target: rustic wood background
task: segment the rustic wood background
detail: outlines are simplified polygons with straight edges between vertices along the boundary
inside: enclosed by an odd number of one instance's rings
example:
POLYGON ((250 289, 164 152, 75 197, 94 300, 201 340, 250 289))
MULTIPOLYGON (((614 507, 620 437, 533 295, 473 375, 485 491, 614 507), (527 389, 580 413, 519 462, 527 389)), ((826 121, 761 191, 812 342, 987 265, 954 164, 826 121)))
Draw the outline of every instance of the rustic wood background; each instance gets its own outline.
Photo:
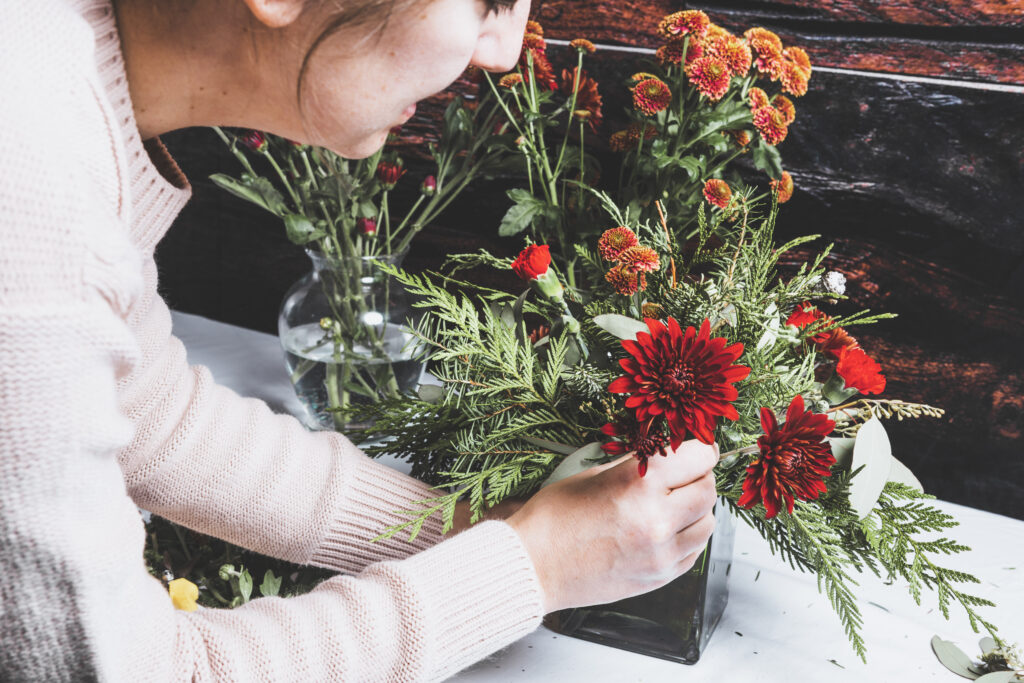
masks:
MULTIPOLYGON (((798 190, 779 218, 784 234, 820 233, 837 244, 830 265, 849 277, 850 307, 899 312, 899 319, 856 331, 864 346, 884 363, 889 379, 888 394, 946 407, 946 419, 895 423, 889 428, 897 455, 918 474, 927 491, 945 499, 1024 519, 1024 229, 1024 0, 734 0, 687 3, 668 0, 547 0, 534 6, 551 39, 588 37, 601 48, 591 61, 603 80, 609 134, 626 100, 613 84, 642 57, 634 51, 657 45, 654 28, 660 16, 684 8, 700 8, 734 32, 759 24, 808 49, 815 67, 808 94, 797 102, 798 118, 780 149, 798 190)), ((173 308, 273 333, 283 291, 307 269, 307 260, 272 217, 213 188, 207 179, 212 172, 237 170, 234 161, 210 131, 189 129, 164 139, 195 187, 194 199, 158 250, 163 292, 173 308)), ((495 238, 496 225, 507 205, 503 186, 482 184, 418 239, 408 262, 412 268, 436 267, 447 253, 484 247, 510 255, 519 243, 495 238)), ((443 100, 424 108, 404 130, 408 143, 430 136, 443 100)))

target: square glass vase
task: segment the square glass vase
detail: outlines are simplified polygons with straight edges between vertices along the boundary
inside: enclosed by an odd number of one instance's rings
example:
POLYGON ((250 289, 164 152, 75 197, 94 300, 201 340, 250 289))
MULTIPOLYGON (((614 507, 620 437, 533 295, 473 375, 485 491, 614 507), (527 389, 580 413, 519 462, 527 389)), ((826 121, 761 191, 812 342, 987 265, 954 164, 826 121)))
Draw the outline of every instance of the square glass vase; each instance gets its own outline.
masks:
POLYGON ((721 617, 728 601, 728 582, 733 556, 736 520, 725 503, 720 500, 715 509, 716 528, 705 550, 690 570, 665 586, 642 595, 608 604, 559 611, 546 616, 544 624, 558 633, 638 653, 691 665, 698 661, 721 617))

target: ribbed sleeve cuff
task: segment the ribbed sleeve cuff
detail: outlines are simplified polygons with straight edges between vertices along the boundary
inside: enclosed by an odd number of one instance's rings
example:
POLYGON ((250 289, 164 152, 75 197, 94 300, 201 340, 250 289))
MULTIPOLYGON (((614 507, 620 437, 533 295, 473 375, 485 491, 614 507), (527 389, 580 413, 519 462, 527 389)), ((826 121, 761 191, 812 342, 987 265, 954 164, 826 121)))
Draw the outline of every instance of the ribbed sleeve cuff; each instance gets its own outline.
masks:
POLYGON ((438 513, 425 522, 414 540, 410 541, 408 532, 400 532, 389 538, 371 542, 389 527, 408 521, 410 517, 400 513, 406 510, 419 510, 424 507, 419 501, 435 498, 439 494, 424 483, 377 462, 359 453, 344 457, 344 490, 324 538, 309 560, 310 564, 353 574, 376 562, 402 559, 436 545, 442 538, 442 521, 438 513))
POLYGON ((428 680, 442 680, 535 630, 540 625, 543 614, 542 588, 531 560, 521 539, 512 527, 502 521, 488 521, 479 524, 401 563, 401 573, 413 585, 428 617, 427 630, 434 640, 430 650, 444 658, 431 664, 428 680))

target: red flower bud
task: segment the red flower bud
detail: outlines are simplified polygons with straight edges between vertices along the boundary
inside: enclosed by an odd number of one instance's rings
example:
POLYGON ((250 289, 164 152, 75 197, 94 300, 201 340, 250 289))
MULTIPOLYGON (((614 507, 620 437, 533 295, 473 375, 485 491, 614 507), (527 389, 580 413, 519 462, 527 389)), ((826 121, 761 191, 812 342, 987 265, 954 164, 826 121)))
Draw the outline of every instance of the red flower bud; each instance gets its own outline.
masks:
POLYGON ((436 191, 437 187, 436 178, 432 175, 428 175, 423 181, 421 185, 421 192, 426 195, 433 195, 436 191))
POLYGON ((388 190, 394 188, 398 181, 405 172, 401 165, 383 161, 378 164, 377 171, 377 177, 384 187, 388 190))
POLYGON ((238 138, 240 142, 253 152, 262 152, 267 148, 268 142, 265 136, 262 132, 255 130, 249 130, 238 138))
POLYGON ((529 245, 518 256, 511 266, 512 270, 521 278, 528 281, 537 279, 547 273, 551 262, 551 258, 548 245, 529 245))
POLYGON ((357 221, 357 230, 362 234, 368 236, 374 236, 377 231, 377 224, 375 220, 371 218, 359 218, 357 221))

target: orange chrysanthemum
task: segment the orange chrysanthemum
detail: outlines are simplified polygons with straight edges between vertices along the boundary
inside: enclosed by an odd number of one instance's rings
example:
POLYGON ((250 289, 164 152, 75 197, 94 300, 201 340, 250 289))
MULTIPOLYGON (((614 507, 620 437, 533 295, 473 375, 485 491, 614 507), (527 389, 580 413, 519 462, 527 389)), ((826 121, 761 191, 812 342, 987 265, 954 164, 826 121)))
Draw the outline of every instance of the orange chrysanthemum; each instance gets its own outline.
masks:
POLYGON ((638 332, 635 341, 627 339, 620 342, 630 357, 618 361, 625 374, 607 386, 610 393, 629 394, 624 407, 636 410, 635 417, 639 423, 664 416, 673 439, 685 439, 688 434, 707 444, 714 443, 714 431, 719 417, 736 420, 740 417, 731 403, 737 399, 738 391, 732 384, 744 379, 750 374, 750 368, 733 364, 743 353, 743 344, 731 344, 724 338, 711 338, 709 321, 705 319, 698 332, 693 326, 683 331, 675 319, 670 317, 665 323, 652 319, 645 319, 649 332, 638 332))
POLYGON ((524 36, 522 48, 525 50, 546 50, 546 44, 544 40, 540 35, 533 33, 525 33, 524 36))
POLYGON ((835 325, 834 319, 816 308, 809 302, 804 301, 794 310, 787 319, 786 324, 801 329, 810 326, 813 333, 809 339, 819 351, 834 358, 839 358, 843 350, 850 348, 858 348, 858 342, 844 328, 835 325))
POLYGON ((772 101, 772 106, 781 112, 785 118, 786 126, 790 125, 795 119, 795 106, 793 102, 785 96, 780 94, 775 97, 772 101))
POLYGON ((657 271, 660 267, 660 259, 658 253, 653 249, 639 244, 628 247, 619 254, 618 259, 622 267, 628 272, 638 273, 653 272, 657 271))
POLYGON ((684 42, 680 40, 672 40, 658 48, 655 55, 656 59, 665 67, 673 66, 681 64, 684 58, 684 42))
POLYGON ((634 145, 639 143, 641 138, 646 141, 652 139, 657 136, 657 129, 652 125, 645 123, 632 123, 626 130, 628 141, 634 145))
POLYGON ((607 272, 605 276, 606 281, 610 283, 617 293, 626 296, 630 296, 640 291, 646 286, 646 282, 641 283, 643 273, 638 274, 634 272, 630 272, 621 265, 617 265, 607 272))
POLYGON ((534 20, 528 20, 526 24, 525 33, 532 33, 537 35, 543 37, 544 33, 544 29, 540 23, 534 20))
POLYGON ((755 56, 754 67, 761 73, 767 75, 773 80, 778 79, 783 61, 782 57, 783 49, 782 42, 775 33, 759 27, 755 27, 747 30, 744 34, 755 56))
POLYGON ((784 49, 782 54, 784 58, 788 59, 807 71, 809 74, 812 68, 811 62, 807 53, 803 48, 792 46, 784 49))
POLYGON ((656 75, 648 72, 636 72, 630 76, 630 80, 634 83, 654 78, 658 78, 656 75))
POLYGON ((754 87, 749 89, 748 94, 748 100, 750 104, 751 110, 756 110, 761 108, 770 106, 770 101, 765 91, 760 88, 754 87))
POLYGON ((528 70, 531 60, 535 81, 540 85, 550 90, 556 90, 558 86, 558 81, 550 61, 542 50, 530 50, 524 49, 521 56, 519 65, 524 73, 528 70))
POLYGON ((732 191, 728 184, 723 180, 719 179, 710 179, 706 181, 703 190, 703 194, 706 200, 713 205, 723 209, 727 207, 732 197, 732 191))
POLYGON ((687 75, 694 86, 700 93, 711 101, 719 101, 728 91, 731 80, 731 72, 728 65, 724 61, 711 57, 703 57, 696 60, 687 67, 687 75))
POLYGON ((628 130, 620 130, 611 134, 608 141, 609 149, 613 152, 623 152, 630 148, 630 143, 628 137, 628 130))
POLYGON ((784 507, 792 514, 794 499, 813 500, 827 490, 824 480, 831 475, 831 466, 836 462, 826 437, 834 430, 835 423, 824 414, 817 414, 805 409, 803 398, 799 394, 792 399, 787 412, 785 421, 780 427, 773 411, 767 408, 761 408, 761 422, 764 435, 758 438, 759 455, 747 468, 747 474, 743 484, 743 494, 737 502, 737 506, 749 509, 760 503, 764 504, 766 518, 771 519, 784 507))
POLYGON ((738 146, 743 147, 747 146, 751 141, 751 135, 749 131, 745 130, 729 130, 722 133, 729 136, 738 146))
POLYGON ((749 72, 752 62, 752 52, 746 42, 731 33, 726 32, 714 40, 708 39, 707 44, 707 52, 727 64, 732 76, 744 76, 749 72))
POLYGON ((508 88, 510 89, 524 82, 521 74, 516 72, 506 74, 499 79, 498 84, 501 87, 508 88))
POLYGON ((791 174, 787 171, 783 171, 782 176, 779 180, 774 180, 770 182, 771 191, 777 194, 777 200, 779 204, 789 201, 792 197, 794 190, 793 180, 791 174))
POLYGON ((668 86, 659 79, 647 79, 636 84, 633 90, 633 101, 636 109, 647 116, 652 116, 668 108, 671 102, 672 94, 668 86))
POLYGON ((598 249, 599 253, 604 260, 613 262, 618 261, 622 253, 628 249, 639 244, 638 238, 634 232, 628 228, 623 226, 619 226, 605 231, 598 241, 598 249))
POLYGON ((810 71, 804 68, 792 61, 786 61, 782 63, 779 74, 783 91, 792 95, 799 97, 805 95, 807 91, 810 75, 810 71))
POLYGON ((669 15, 663 18, 658 27, 659 34, 665 38, 670 39, 682 36, 691 35, 701 39, 706 34, 710 23, 708 16, 701 10, 683 10, 669 15))
POLYGON ((570 47, 574 48, 581 52, 592 54, 596 52, 596 46, 589 40, 581 38, 577 38, 569 42, 570 47))
POLYGON ((577 77, 577 70, 575 66, 571 71, 567 69, 562 71, 562 84, 561 91, 568 98, 572 97, 574 86, 576 91, 576 97, 573 115, 580 119, 588 122, 591 131, 596 131, 602 120, 602 97, 598 90, 598 84, 596 80, 589 77, 585 71, 580 71, 577 77))
POLYGON ((657 319, 661 318, 664 313, 664 308, 659 304, 652 302, 644 302, 641 307, 641 313, 643 318, 652 318, 657 319))
POLYGON ((785 138, 788 132, 788 127, 785 121, 785 116, 774 107, 768 106, 757 109, 753 112, 753 122, 755 127, 761 135, 765 142, 771 145, 776 145, 782 142, 785 138))

